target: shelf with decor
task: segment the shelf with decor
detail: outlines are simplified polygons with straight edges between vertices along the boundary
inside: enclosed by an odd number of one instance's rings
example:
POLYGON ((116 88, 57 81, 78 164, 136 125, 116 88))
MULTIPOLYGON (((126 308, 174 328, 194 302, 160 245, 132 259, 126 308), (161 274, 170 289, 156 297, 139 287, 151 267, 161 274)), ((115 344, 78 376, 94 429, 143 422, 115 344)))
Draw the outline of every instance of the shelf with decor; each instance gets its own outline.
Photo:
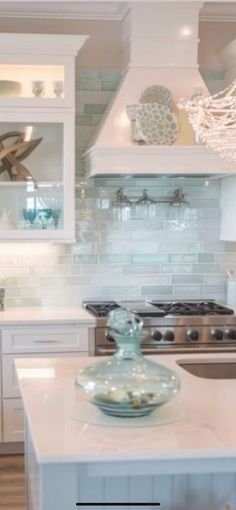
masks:
POLYGON ((70 36, 33 34, 0 34, 0 106, 1 110, 0 129, 0 240, 41 240, 65 242, 73 242, 75 238, 74 229, 74 219, 75 201, 74 197, 75 153, 74 127, 75 123, 75 56, 85 41, 87 36, 70 36))

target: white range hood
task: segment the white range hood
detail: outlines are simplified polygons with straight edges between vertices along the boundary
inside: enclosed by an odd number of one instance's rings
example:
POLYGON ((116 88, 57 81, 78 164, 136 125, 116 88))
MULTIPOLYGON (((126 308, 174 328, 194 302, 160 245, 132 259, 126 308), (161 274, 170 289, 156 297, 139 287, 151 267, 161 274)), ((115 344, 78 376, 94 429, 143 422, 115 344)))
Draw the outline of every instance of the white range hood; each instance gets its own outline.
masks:
POLYGON ((198 45, 198 28, 199 12, 202 6, 200 2, 187 3, 183 2, 166 3, 162 2, 132 3, 122 22, 122 56, 124 72, 123 77, 114 98, 107 111, 85 156, 87 171, 90 176, 145 175, 178 174, 191 174, 198 175, 231 173, 236 169, 234 164, 223 161, 220 156, 204 146, 195 144, 194 135, 183 110, 178 110, 178 115, 181 131, 175 145, 168 146, 148 145, 136 145, 131 139, 131 125, 126 113, 126 106, 139 103, 140 97, 145 88, 154 85, 164 85, 171 90, 175 103, 181 98, 191 97, 194 93, 195 89, 200 87, 207 92, 206 86, 199 72, 197 63, 198 45))

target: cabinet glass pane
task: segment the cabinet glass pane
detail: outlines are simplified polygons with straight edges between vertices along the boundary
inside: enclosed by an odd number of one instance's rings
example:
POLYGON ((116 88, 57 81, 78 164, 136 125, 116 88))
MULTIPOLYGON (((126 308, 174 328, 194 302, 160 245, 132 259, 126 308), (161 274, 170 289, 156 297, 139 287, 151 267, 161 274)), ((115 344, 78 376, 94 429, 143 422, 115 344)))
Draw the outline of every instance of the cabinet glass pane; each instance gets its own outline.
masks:
POLYGON ((64 65, 14 65, 0 64, 0 96, 11 97, 23 97, 25 98, 30 97, 53 98, 64 98, 64 65))
POLYGON ((43 230, 50 229, 54 230, 63 228, 63 186, 59 184, 40 185, 36 188, 30 182, 25 185, 18 185, 0 186, 0 231, 16 229, 25 230, 43 230))
POLYGON ((29 229, 33 230, 62 229, 64 221, 63 216, 64 190, 63 181, 63 161, 64 157, 63 140, 63 123, 13 123, 5 122, 0 124, 0 231, 16 229, 24 230, 29 229), (41 140, 36 146, 30 144, 36 140, 41 140), (33 147, 32 153, 28 151, 33 147))

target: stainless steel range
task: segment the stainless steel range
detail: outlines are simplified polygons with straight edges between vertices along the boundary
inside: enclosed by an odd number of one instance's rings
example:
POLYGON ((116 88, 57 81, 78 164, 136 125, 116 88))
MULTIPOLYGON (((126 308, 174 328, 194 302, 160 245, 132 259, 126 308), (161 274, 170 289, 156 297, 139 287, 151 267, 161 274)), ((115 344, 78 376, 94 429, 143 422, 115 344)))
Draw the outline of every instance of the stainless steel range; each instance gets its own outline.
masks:
POLYGON ((142 352, 146 354, 153 354, 157 352, 167 353, 236 351, 236 317, 232 310, 216 303, 212 300, 202 301, 193 300, 189 301, 146 301, 148 302, 137 301, 133 302, 129 301, 106 301, 88 302, 84 303, 85 308, 97 319, 95 338, 95 356, 111 354, 115 351, 114 341, 106 328, 108 312, 119 307, 125 307, 142 317, 144 324, 144 329, 147 335, 142 344, 142 352))

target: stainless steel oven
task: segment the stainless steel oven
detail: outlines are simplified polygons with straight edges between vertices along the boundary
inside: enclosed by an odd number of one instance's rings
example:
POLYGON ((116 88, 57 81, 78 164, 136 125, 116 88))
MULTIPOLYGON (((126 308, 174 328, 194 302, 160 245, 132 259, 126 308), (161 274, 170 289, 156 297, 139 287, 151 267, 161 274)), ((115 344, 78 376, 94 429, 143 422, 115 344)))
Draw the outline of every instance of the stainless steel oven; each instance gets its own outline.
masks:
POLYGON ((110 310, 123 306, 142 317, 146 334, 141 346, 143 354, 154 354, 158 352, 166 353, 207 352, 222 352, 229 351, 236 352, 236 317, 231 309, 218 304, 213 301, 190 301, 172 302, 168 301, 164 302, 155 301, 149 302, 88 302, 83 305, 96 317, 95 344, 93 353, 97 356, 103 356, 115 353, 115 344, 113 339, 107 329, 107 316, 110 310))

